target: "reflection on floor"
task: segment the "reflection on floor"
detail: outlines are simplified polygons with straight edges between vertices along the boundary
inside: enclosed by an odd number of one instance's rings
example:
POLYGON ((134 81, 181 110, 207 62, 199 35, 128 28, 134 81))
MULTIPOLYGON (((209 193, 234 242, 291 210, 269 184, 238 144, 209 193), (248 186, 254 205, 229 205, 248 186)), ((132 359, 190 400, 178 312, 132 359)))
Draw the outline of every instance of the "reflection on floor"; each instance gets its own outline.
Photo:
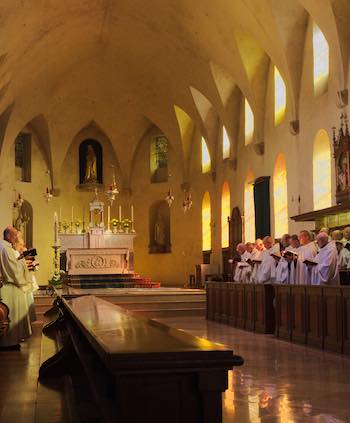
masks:
POLYGON ((350 358, 305 347, 278 340, 272 336, 255 334, 212 322, 208 322, 203 318, 196 317, 192 318, 160 319, 166 323, 194 334, 232 347, 236 354, 241 355, 245 360, 245 365, 229 373, 229 387, 224 396, 224 423, 274 422, 289 423, 296 422, 331 423, 350 422, 350 358))
MULTIPOLYGON (((251 422, 282 423, 304 422, 309 423, 331 423, 350 422, 350 358, 307 348, 276 340, 271 336, 254 334, 211 322, 199 317, 176 318, 160 319, 170 325, 209 339, 232 347, 236 353, 244 357, 245 365, 229 373, 229 387, 224 396, 224 423, 247 423, 251 422)), ((59 394, 53 399, 53 392, 37 383, 37 378, 41 355, 45 352, 41 343, 41 332, 39 326, 30 340, 23 343, 21 352, 0 352, 0 422, 17 423, 53 423, 66 421, 59 394)))

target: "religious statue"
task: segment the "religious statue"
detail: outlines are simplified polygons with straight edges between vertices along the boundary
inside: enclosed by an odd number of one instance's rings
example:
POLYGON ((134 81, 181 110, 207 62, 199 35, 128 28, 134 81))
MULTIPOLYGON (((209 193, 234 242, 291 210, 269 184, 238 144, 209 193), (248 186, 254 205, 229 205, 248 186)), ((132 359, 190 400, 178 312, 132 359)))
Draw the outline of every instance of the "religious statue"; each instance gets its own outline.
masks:
POLYGON ((154 240, 156 245, 160 246, 164 246, 166 245, 166 241, 165 226, 161 213, 159 211, 157 221, 155 222, 154 231, 154 240))
POLYGON ((93 146, 90 144, 87 145, 86 156, 86 165, 85 172, 84 183, 96 183, 97 181, 97 166, 96 155, 93 146))
POLYGON ((347 158, 345 153, 342 153, 340 157, 338 165, 338 185, 337 189, 338 191, 342 191, 347 188, 348 184, 348 169, 347 158))

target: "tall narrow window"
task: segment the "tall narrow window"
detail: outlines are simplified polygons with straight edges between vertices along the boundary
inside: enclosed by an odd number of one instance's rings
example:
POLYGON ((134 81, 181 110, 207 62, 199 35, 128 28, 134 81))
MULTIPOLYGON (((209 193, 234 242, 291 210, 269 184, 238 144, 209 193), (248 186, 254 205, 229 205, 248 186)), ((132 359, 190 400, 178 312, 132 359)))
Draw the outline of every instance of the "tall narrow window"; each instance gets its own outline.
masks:
POLYGON ((15 158, 16 180, 24 182, 31 182, 31 135, 26 133, 20 132, 15 140, 15 158))
POLYGON ((210 154, 205 140, 202 136, 201 143, 201 149, 202 169, 202 173, 206 173, 210 172, 211 168, 211 161, 210 154))
POLYGON ((155 183, 158 182, 166 182, 168 179, 168 139, 163 135, 159 135, 152 138, 151 142, 150 155, 151 182, 155 183))
POLYGON ((229 247, 229 229, 228 218, 230 215, 231 210, 230 205, 230 190, 228 182, 224 182, 222 191, 221 212, 221 242, 222 248, 226 248, 229 247))
POLYGON ((253 189, 254 175, 250 172, 249 172, 246 179, 245 183, 244 192, 244 238, 245 242, 255 242, 255 217, 254 194, 254 187, 253 189))
POLYGON ((314 210, 326 208, 331 206, 331 153, 330 141, 327 132, 322 129, 317 134, 314 142, 313 155, 313 190, 314 210))
POLYGON ((313 59, 314 81, 314 91, 315 95, 322 94, 327 91, 328 86, 329 68, 329 46, 327 41, 323 33, 314 21, 313 24, 313 59))
POLYGON ((287 176, 285 156, 280 153, 277 157, 275 164, 273 179, 274 203, 274 211, 275 233, 275 238, 280 238, 283 234, 288 232, 288 208, 287 185, 287 176))
POLYGON ((207 251, 211 250, 211 204, 209 192, 205 192, 202 203, 202 249, 203 251, 207 251))
POLYGON ((225 159, 230 157, 230 140, 229 138, 225 127, 223 127, 223 159, 225 159))
POLYGON ((286 108, 286 88, 285 84, 277 67, 275 65, 274 70, 275 95, 275 124, 276 126, 280 124, 283 120, 285 116, 286 108))
POLYGON ((249 103, 247 99, 245 99, 245 145, 247 145, 251 143, 253 139, 254 131, 254 115, 249 103))

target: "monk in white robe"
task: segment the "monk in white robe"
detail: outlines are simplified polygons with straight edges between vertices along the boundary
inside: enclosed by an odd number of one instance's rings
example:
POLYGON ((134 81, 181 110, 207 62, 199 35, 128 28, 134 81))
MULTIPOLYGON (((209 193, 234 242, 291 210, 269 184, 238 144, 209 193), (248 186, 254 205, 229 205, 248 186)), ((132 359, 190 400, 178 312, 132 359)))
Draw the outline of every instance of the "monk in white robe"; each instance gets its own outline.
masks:
POLYGON ((339 279, 338 256, 336 246, 334 242, 329 242, 327 233, 320 232, 317 236, 316 240, 319 247, 319 251, 317 255, 314 260, 318 264, 310 266, 313 270, 312 285, 335 285, 339 284, 339 279))
POLYGON ((350 251, 346 248, 344 248, 343 242, 339 242, 339 241, 335 243, 337 249, 338 257, 338 264, 339 270, 342 269, 348 269, 350 266, 350 251))
POLYGON ((32 289, 30 272, 26 266, 16 258, 12 244, 15 240, 17 233, 17 229, 9 227, 4 230, 4 240, 0 242, 0 270, 3 286, 0 290, 0 294, 2 298, 2 302, 8 306, 10 323, 8 332, 3 336, 0 337, 0 348, 10 348, 19 349, 19 342, 23 339, 28 337, 32 334, 27 302, 26 293, 32 289))
POLYGON ((350 227, 345 227, 343 231, 343 237, 341 241, 343 242, 344 247, 346 247, 348 245, 350 248, 350 227))
POLYGON ((258 282, 263 284, 268 283, 274 283, 276 280, 276 268, 277 264, 275 259, 274 259, 273 255, 277 256, 280 255, 280 246, 277 242, 275 245, 273 238, 268 236, 263 239, 265 250, 261 255, 262 261, 258 273, 258 282))
POLYGON ((300 231, 299 237, 300 247, 298 251, 298 259, 296 271, 296 284, 303 285, 310 285, 312 276, 312 269, 305 264, 304 261, 307 260, 313 261, 317 253, 318 249, 316 243, 312 241, 311 235, 309 231, 300 231))
POLYGON ((265 247, 262 240, 259 237, 255 242, 255 247, 251 255, 251 263, 252 267, 251 280, 252 283, 259 283, 258 276, 259 272, 259 268, 261 264, 262 260, 261 256, 263 251, 265 251, 265 247))
POLYGON ((250 281, 251 267, 249 263, 248 264, 249 259, 250 261, 251 255, 249 251, 247 251, 246 247, 243 243, 239 243, 241 244, 238 244, 236 250, 237 252, 240 256, 240 261, 237 262, 236 267, 234 278, 234 281, 240 283, 249 283, 250 281))

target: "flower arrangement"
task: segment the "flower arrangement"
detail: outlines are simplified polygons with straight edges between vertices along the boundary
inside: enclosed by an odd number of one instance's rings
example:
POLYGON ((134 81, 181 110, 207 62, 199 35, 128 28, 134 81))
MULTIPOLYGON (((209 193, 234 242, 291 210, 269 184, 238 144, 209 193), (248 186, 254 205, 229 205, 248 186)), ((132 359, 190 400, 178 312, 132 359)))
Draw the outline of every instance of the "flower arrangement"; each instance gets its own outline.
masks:
POLYGON ((132 221, 130 219, 126 218, 122 221, 122 226, 126 229, 130 228, 132 221))
POLYGON ((70 227, 70 223, 66 221, 63 221, 62 223, 62 227, 64 231, 65 234, 67 231, 67 229, 71 228, 70 227))
POLYGON ((118 219, 114 218, 110 221, 110 222, 112 226, 113 227, 115 228, 119 226, 120 223, 118 219))

